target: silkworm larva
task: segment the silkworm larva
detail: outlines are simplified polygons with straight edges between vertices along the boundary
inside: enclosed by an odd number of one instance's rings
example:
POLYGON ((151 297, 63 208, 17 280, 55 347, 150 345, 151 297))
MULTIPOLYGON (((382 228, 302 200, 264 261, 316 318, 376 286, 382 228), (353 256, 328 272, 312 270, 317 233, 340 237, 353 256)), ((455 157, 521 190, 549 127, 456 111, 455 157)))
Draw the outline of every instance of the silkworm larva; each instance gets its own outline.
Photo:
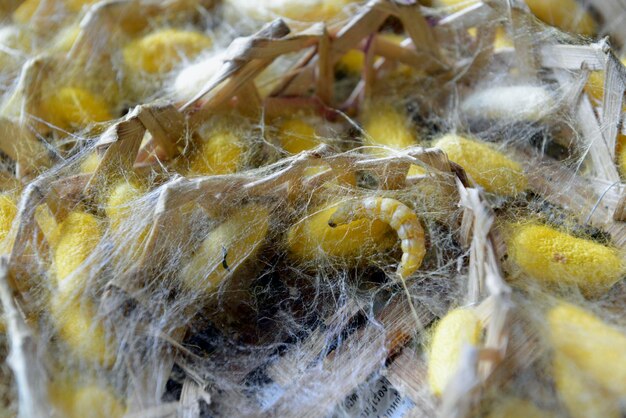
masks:
POLYGON ((172 29, 164 29, 149 34, 126 45, 122 51, 125 64, 132 72, 139 73, 163 74, 172 70, 185 58, 191 59, 212 45, 212 40, 201 32, 172 29))
POLYGON ((618 329, 604 322, 593 314, 573 305, 561 302, 547 313, 547 319, 550 338, 556 354, 561 355, 589 378, 601 385, 605 389, 620 397, 626 396, 626 335, 618 329))
POLYGON ((428 380, 431 390, 436 396, 440 396, 451 378, 456 374, 461 352, 464 345, 477 345, 480 339, 482 330, 479 318, 472 310, 464 308, 458 308, 447 313, 435 326, 430 346, 428 364, 428 380))
POLYGON ((615 283, 621 279, 624 272, 624 264, 617 250, 586 239, 578 238, 550 227, 533 223, 524 225, 514 225, 508 243, 508 250, 510 258, 522 271, 544 284, 576 286, 586 295, 591 296, 604 293, 615 283))
POLYGON ((400 278, 404 280, 417 270, 421 265, 425 252, 425 244, 424 231, 417 216, 410 208, 399 201, 394 199, 377 197, 348 201, 340 206, 328 221, 328 225, 332 227, 345 224, 360 218, 377 219, 391 226, 396 232, 401 241, 401 247, 403 251, 402 259, 397 271, 400 278))

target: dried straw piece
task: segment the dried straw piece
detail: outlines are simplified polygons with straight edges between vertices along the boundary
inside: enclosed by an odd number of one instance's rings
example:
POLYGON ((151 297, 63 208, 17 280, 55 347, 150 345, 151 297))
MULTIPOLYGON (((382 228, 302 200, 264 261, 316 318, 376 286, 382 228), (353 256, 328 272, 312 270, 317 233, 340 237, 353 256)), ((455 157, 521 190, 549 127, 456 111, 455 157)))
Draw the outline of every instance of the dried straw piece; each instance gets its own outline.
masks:
POLYGON ((48 381, 44 367, 38 354, 36 337, 26 322, 23 312, 15 298, 17 292, 10 282, 9 277, 8 260, 4 257, 0 257, 0 301, 2 305, 7 326, 7 333, 10 343, 10 353, 7 358, 7 362, 13 371, 16 381, 18 396, 18 416, 25 418, 40 417, 44 418, 53 415, 48 399, 48 381))

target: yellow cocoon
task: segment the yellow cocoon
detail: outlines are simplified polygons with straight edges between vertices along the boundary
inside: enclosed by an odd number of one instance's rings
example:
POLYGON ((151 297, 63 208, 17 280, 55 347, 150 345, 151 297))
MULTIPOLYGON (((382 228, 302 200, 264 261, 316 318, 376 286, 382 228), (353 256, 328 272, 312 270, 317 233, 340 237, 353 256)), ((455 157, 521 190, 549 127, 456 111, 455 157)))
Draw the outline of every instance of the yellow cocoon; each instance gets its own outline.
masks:
POLYGON ((98 220, 93 215, 82 212, 72 212, 58 225, 58 242, 54 251, 54 260, 56 272, 57 284, 60 292, 78 295, 83 289, 88 278, 88 272, 81 272, 81 274, 73 274, 75 270, 81 266, 94 250, 100 241, 102 234, 98 220))
MULTIPOLYGON (((597 29, 597 25, 590 14, 582 8, 579 2, 575 0, 524 0, 531 11, 536 17, 545 22, 562 30, 588 36, 594 35, 597 29)), ((450 7, 453 11, 457 11, 472 5, 478 3, 478 0, 436 0, 437 5, 441 6, 450 7)))
POLYGON ((115 360, 115 353, 113 349, 113 342, 108 336, 103 324, 96 318, 96 308, 91 301, 70 297, 60 292, 52 296, 51 305, 51 317, 57 329, 59 336, 71 350, 85 360, 97 363, 107 367, 113 364, 115 360))
POLYGON ((597 25, 590 14, 582 8, 580 3, 575 0, 524 0, 532 12, 541 20, 562 30, 588 36, 594 35, 597 29, 597 25))
POLYGON ((587 240, 569 235, 547 226, 535 224, 513 226, 511 235, 508 241, 508 250, 510 258, 523 272, 546 284, 557 284, 578 286, 585 295, 598 295, 605 291, 621 278, 624 272, 624 264, 619 254, 615 249, 587 240))
POLYGON ((191 174, 202 175, 211 175, 230 174, 236 172, 241 166, 245 149, 243 142, 236 134, 229 130, 224 129, 211 132, 203 141, 193 153, 191 157, 189 170, 191 174))
POLYGON ((125 412, 124 406, 110 390, 94 385, 88 385, 80 388, 72 385, 62 384, 53 384, 50 388, 50 396, 52 401, 63 413, 66 418, 121 418, 125 412))
POLYGON ((234 213, 231 217, 211 231, 204 240, 189 262, 181 271, 180 279, 185 289, 208 295, 214 291, 226 277, 236 276, 238 269, 249 259, 254 257, 265 239, 269 225, 269 212, 266 207, 255 204, 251 204, 234 213))
POLYGON ((113 119, 111 115, 107 104, 104 99, 86 90, 76 87, 64 87, 57 90, 48 92, 47 96, 44 97, 40 105, 41 118, 55 126, 65 130, 82 128, 92 123, 98 122, 102 122, 113 119))
POLYGON ((296 2, 292 0, 227 0, 227 3, 240 13, 254 18, 260 20, 271 20, 277 17, 283 17, 295 20, 310 22, 328 20, 338 15, 347 4, 357 1, 358 0, 301 0, 296 2))
POLYGON ((320 144, 320 142, 317 138, 315 132, 315 127, 299 118, 290 118, 281 123, 278 128, 277 136, 282 148, 286 151, 292 154, 297 154, 303 151, 309 150, 314 148, 320 144))
POLYGON ((291 256, 304 261, 312 261, 327 257, 333 257, 353 260, 374 255, 393 247, 397 240, 396 233, 386 224, 378 220, 359 219, 344 225, 340 225, 332 228, 328 225, 328 221, 337 209, 338 202, 318 210, 295 224, 288 230, 287 243, 291 256))
POLYGON ((133 213, 133 209, 130 205, 131 202, 139 198, 146 192, 145 188, 135 182, 124 180, 113 186, 106 203, 105 212, 111 223, 111 227, 114 229, 118 229, 133 213))
POLYGON ((17 203, 14 198, 4 192, 3 194, 0 194, 0 242, 4 240, 8 235, 12 227, 13 222, 17 214, 17 203))
POLYGON ((82 174, 92 173, 95 171, 100 163, 101 158, 96 151, 92 152, 81 162, 79 170, 82 174))
POLYGON ((448 134, 437 141, 434 146, 443 150, 448 156, 450 160, 462 166, 472 179, 488 192, 505 196, 514 196, 526 189, 527 185, 527 180, 524 174, 522 166, 488 144, 453 134, 448 134))
POLYGON ((618 170, 622 177, 626 177, 626 135, 619 133, 617 140, 617 156, 618 170))
POLYGON ((479 318, 471 309, 458 308, 451 311, 436 324, 432 338, 429 353, 428 380, 431 390, 436 396, 440 396, 448 383, 457 371, 462 350, 465 345, 477 345, 481 337, 482 329, 479 318))
POLYGON ((589 376, 579 369, 575 363, 569 360, 562 355, 557 353, 553 360, 553 377, 555 382, 556 390, 560 399, 565 405, 570 414, 571 418, 587 418, 591 417, 614 418, 621 418, 619 399, 589 378, 589 376))
POLYGON ((125 46, 122 52, 124 61, 130 70, 137 72, 143 72, 155 74, 160 73, 166 73, 172 70, 184 59, 191 59, 212 45, 212 40, 201 32, 172 29, 162 29, 135 40, 125 46))
POLYGON ((537 408, 531 401, 513 397, 509 397, 503 401, 499 402, 487 416, 487 418, 556 418, 556 415, 550 412, 537 408))
POLYGON ((560 303, 549 311, 547 316, 550 338, 556 354, 573 363, 577 369, 609 391, 621 397, 626 397, 626 335, 616 328, 605 323, 591 313, 567 303, 560 303))
POLYGON ((352 49, 345 53, 341 58, 337 64, 337 68, 349 74, 354 75, 360 74, 364 68, 365 56, 364 52, 360 50, 356 49, 352 49))
MULTIPOLYGON (((590 97, 599 103, 602 102, 604 94, 605 71, 592 71, 589 75, 589 77, 585 86, 585 90, 590 97)), ((622 64, 626 65, 626 58, 621 59, 622 64)))

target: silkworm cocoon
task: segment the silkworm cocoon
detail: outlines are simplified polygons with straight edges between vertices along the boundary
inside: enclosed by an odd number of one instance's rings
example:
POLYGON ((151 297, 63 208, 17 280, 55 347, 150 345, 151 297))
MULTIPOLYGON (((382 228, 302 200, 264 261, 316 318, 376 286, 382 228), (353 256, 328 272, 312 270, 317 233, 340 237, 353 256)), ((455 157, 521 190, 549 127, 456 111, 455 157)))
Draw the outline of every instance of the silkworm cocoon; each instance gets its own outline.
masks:
POLYGON ((103 324, 96 316, 96 308, 91 301, 70 297, 64 293, 58 292, 52 296, 50 314, 59 336, 72 351, 84 359, 107 367, 113 364, 115 360, 115 354, 113 340, 106 330, 103 324))
POLYGON ((569 235, 547 226, 536 224, 512 226, 512 233, 508 242, 508 251, 510 259, 525 273, 544 283, 552 285, 567 285, 579 287, 584 294, 595 295, 603 293, 624 275, 624 264, 618 252, 614 249, 591 241, 569 235))
POLYGON ((251 204, 239 210, 209 233, 191 259, 181 271, 180 277, 183 287, 194 292, 209 295, 228 277, 235 276, 247 260, 254 258, 265 239, 268 231, 269 221, 269 212, 267 208, 256 204, 251 204))
POLYGON ((203 135, 203 141, 194 152, 190 160, 189 170, 191 174, 202 175, 211 175, 228 174, 236 172, 242 164, 245 147, 242 141, 234 131, 225 129, 219 129, 203 135))
POLYGON ((65 87, 49 92, 42 99, 40 106, 40 117, 55 126, 65 130, 77 129, 82 128, 92 123, 98 122, 102 122, 113 119, 107 104, 103 98, 95 94, 81 88, 75 87, 65 87))
POLYGON ((498 403, 489 414, 486 418, 556 418, 556 415, 550 412, 538 408, 530 401, 514 397, 510 397, 498 403))
POLYGON ((365 55, 363 51, 356 49, 351 49, 345 54, 341 58, 337 64, 337 69, 345 72, 351 75, 357 75, 361 73, 364 67, 365 55))
POLYGON ((147 190, 137 182, 123 180, 112 187, 111 191, 107 200, 105 208, 105 212, 111 223, 111 227, 114 229, 119 229, 122 224, 132 216, 133 212, 133 207, 130 205, 132 201, 141 197, 147 190))
POLYGON ((471 309, 459 308, 451 311, 436 324, 434 330, 429 351, 428 380, 431 390, 436 396, 440 396, 448 383, 457 371, 462 350, 465 345, 473 346, 479 343, 481 336, 482 328, 478 317, 471 309))
POLYGON ((572 418, 587 418, 591 417, 614 418, 621 418, 619 399, 608 391, 596 383, 587 375, 579 369, 577 365, 560 354, 556 354, 553 360, 553 377, 558 397, 568 410, 569 414, 572 418))
POLYGON ((239 12, 259 20, 264 20, 268 21, 278 17, 283 17, 296 20, 309 22, 327 20, 332 18, 339 14, 346 5, 357 0, 303 0, 296 2, 289 0, 227 0, 226 3, 239 12))
POLYGON ((17 202, 14 198, 4 192, 3 194, 0 194, 0 242, 4 240, 8 235, 12 227, 13 222, 17 214, 17 202))
POLYGON ((577 369, 609 391, 622 397, 626 396, 626 334, 606 323, 591 313, 567 303, 560 303, 549 311, 547 316, 550 340, 556 354, 562 356, 575 365, 577 369))
POLYGON ((533 122, 538 121, 550 114, 555 107, 555 101, 551 93, 543 87, 528 85, 518 85, 516 86, 505 86, 489 87, 477 90, 464 100, 461 106, 462 113, 472 119, 488 119, 508 121, 512 122, 519 121, 528 121, 533 122))
POLYGON ((357 261, 358 259, 374 255, 392 248, 398 239, 392 228, 379 220, 361 219, 355 220, 345 225, 339 225, 333 228, 328 223, 340 203, 336 203, 317 210, 298 222, 289 229, 287 235, 287 243, 291 257, 304 261, 314 261, 328 257, 339 258, 349 261, 357 261))
POLYGON ((622 177, 626 177, 626 135, 619 133, 617 140, 617 157, 618 169, 622 177))
POLYGON ((379 220, 389 225, 397 234, 401 241, 401 247, 403 251, 402 259, 397 271, 399 277, 404 280, 420 268, 425 254, 425 246, 424 231, 415 212, 398 200, 389 198, 368 198, 345 202, 339 206, 327 223, 332 227, 348 224, 353 220, 362 218, 379 220))
POLYGON ((198 61, 182 68, 176 77, 174 83, 174 90, 173 94, 176 101, 185 103, 194 98, 201 88, 206 85, 222 66, 224 62, 224 57, 220 53, 202 58, 198 61))
MULTIPOLYGON (((418 145, 420 141, 416 129, 412 124, 408 115, 404 112, 391 106, 385 104, 378 106, 371 103, 369 109, 363 114, 363 127, 365 134, 363 137, 363 144, 367 146, 383 146, 399 150, 418 145)), ((408 176, 425 174, 425 170, 421 166, 413 165, 409 169, 408 176)), ((373 154, 382 157, 390 154, 381 148, 373 148, 367 151, 373 154)))
POLYGON ((575 0, 524 0, 535 16, 547 23, 563 30, 583 35, 590 36, 594 35, 597 30, 597 26, 592 16, 580 5, 582 4, 575 0))
POLYGON ((130 70, 139 73, 143 72, 153 74, 166 73, 172 70, 184 59, 192 59, 204 50, 211 47, 213 41, 201 32, 172 29, 163 29, 147 35, 132 42, 125 46, 122 52, 125 63, 130 70))
POLYGON ((73 385, 63 385, 55 384, 50 387, 50 396, 52 401, 63 413, 66 418, 121 418, 125 412, 125 408, 110 389, 91 384, 81 387, 77 387, 73 385))
POLYGON ((101 159, 100 155, 96 152, 92 152, 81 162, 79 170, 80 172, 85 174, 89 173, 93 173, 97 168, 100 163, 101 159))
POLYGON ((452 134, 448 134, 437 141, 434 146, 443 150, 448 156, 450 160, 462 166, 475 182, 484 188, 488 192, 505 196, 514 196, 526 189, 527 185, 527 180, 520 164, 512 160, 492 146, 479 141, 452 134))
POLYGON ((86 283, 89 273, 81 271, 76 273, 74 272, 81 266, 94 250, 100 241, 102 233, 98 220, 93 215, 82 212, 72 212, 59 224, 58 231, 58 242, 54 251, 54 264, 56 272, 56 279, 59 291, 68 294, 79 294, 83 289, 86 283))
MULTIPOLYGON (((592 99, 598 103, 602 102, 604 94, 605 72, 603 71, 592 71, 589 75, 589 77, 585 86, 585 90, 592 99)), ((626 65, 626 58, 621 59, 622 64, 626 65)))
POLYGON ((300 118, 289 118, 281 123, 278 127, 277 136, 282 148, 286 151, 292 154, 296 154, 314 148, 320 144, 320 142, 316 135, 314 126, 306 122, 300 118))

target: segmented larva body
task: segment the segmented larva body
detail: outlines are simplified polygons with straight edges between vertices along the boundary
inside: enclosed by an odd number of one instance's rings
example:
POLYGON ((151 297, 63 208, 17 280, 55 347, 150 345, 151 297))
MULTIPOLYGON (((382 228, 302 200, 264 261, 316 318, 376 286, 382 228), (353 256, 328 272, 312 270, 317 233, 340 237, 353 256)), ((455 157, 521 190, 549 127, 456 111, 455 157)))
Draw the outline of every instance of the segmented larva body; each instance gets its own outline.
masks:
POLYGON ((400 278, 404 280, 412 274, 420 267, 425 254, 425 246, 424 231, 416 214, 407 206, 395 199, 376 197, 356 200, 347 202, 339 207, 327 223, 332 227, 348 223, 359 218, 377 219, 391 226, 396 232, 401 240, 401 246, 403 253, 397 272, 400 278))

